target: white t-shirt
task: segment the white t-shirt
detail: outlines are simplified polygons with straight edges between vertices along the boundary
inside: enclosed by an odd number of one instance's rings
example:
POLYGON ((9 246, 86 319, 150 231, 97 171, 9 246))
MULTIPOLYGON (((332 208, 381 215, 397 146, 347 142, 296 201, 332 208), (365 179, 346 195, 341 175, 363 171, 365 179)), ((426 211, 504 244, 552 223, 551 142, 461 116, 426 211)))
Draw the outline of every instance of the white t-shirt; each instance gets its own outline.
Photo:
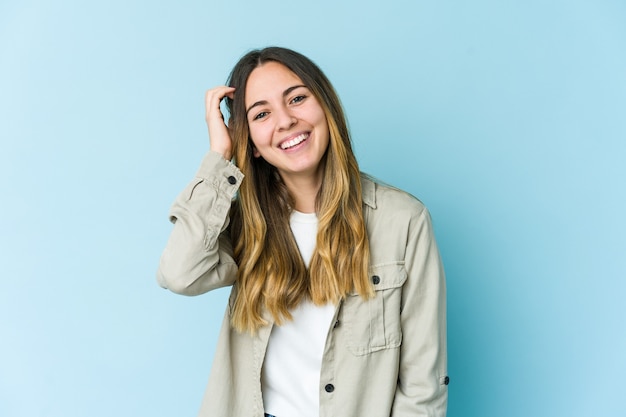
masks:
MULTIPOLYGON (((309 300, 304 300, 292 311, 293 321, 287 321, 281 326, 274 325, 270 336, 262 371, 262 389, 265 412, 280 417, 319 417, 320 372, 323 353, 327 335, 336 307, 332 304, 317 307, 309 300)), ((294 211, 290 219, 290 225, 304 262, 308 266, 315 247, 318 222, 315 213, 302 213, 294 211)))

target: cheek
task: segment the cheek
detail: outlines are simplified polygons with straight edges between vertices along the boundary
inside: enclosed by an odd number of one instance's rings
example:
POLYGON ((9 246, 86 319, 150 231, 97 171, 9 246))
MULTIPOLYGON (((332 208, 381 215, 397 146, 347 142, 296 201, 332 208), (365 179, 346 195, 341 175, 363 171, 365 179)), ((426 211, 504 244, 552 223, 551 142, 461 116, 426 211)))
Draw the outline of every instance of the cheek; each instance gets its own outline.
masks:
POLYGON ((260 124, 256 124, 255 126, 250 126, 249 131, 250 137, 256 147, 263 147, 271 145, 272 140, 273 136, 273 131, 269 125, 265 126, 260 124))
POLYGON ((321 129, 324 133, 327 138, 331 137, 330 136, 330 129, 326 118, 324 114, 322 114, 318 122, 321 127, 321 129))
POLYGON ((327 123, 325 113, 321 105, 316 101, 313 105, 310 111, 313 118, 315 118, 318 123, 322 122, 327 123))
POLYGON ((329 132, 329 128, 327 120, 325 115, 322 109, 319 109, 319 111, 316 115, 316 119, 315 123, 322 128, 325 132, 329 132))

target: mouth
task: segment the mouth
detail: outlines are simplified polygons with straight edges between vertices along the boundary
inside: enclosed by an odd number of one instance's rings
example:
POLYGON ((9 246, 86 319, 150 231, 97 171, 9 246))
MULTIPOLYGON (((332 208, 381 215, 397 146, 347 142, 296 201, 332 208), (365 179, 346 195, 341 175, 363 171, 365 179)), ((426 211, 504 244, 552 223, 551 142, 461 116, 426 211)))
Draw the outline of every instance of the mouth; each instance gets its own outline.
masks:
POLYGON ((290 139, 286 140, 279 145, 279 147, 283 150, 287 150, 295 147, 305 141, 309 138, 310 134, 309 132, 304 132, 290 139))

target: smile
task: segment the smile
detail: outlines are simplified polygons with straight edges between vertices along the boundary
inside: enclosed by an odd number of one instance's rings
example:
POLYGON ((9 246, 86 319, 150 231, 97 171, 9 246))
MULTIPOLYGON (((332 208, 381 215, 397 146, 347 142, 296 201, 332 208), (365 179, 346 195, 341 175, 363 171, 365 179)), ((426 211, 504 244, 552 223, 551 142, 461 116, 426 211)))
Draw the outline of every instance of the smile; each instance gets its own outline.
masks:
POLYGON ((280 148, 284 150, 286 150, 296 146, 297 145, 305 141, 309 137, 309 133, 303 133, 291 139, 287 140, 280 144, 280 148))

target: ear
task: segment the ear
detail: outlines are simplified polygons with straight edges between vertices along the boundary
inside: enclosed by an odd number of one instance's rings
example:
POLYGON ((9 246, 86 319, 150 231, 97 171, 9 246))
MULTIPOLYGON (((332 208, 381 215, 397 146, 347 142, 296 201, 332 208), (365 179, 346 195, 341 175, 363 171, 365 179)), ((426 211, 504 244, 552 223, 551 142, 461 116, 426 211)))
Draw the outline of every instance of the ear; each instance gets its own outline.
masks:
POLYGON ((252 153, 255 158, 257 158, 261 157, 261 155, 253 141, 249 136, 249 145, 252 149, 252 153))

